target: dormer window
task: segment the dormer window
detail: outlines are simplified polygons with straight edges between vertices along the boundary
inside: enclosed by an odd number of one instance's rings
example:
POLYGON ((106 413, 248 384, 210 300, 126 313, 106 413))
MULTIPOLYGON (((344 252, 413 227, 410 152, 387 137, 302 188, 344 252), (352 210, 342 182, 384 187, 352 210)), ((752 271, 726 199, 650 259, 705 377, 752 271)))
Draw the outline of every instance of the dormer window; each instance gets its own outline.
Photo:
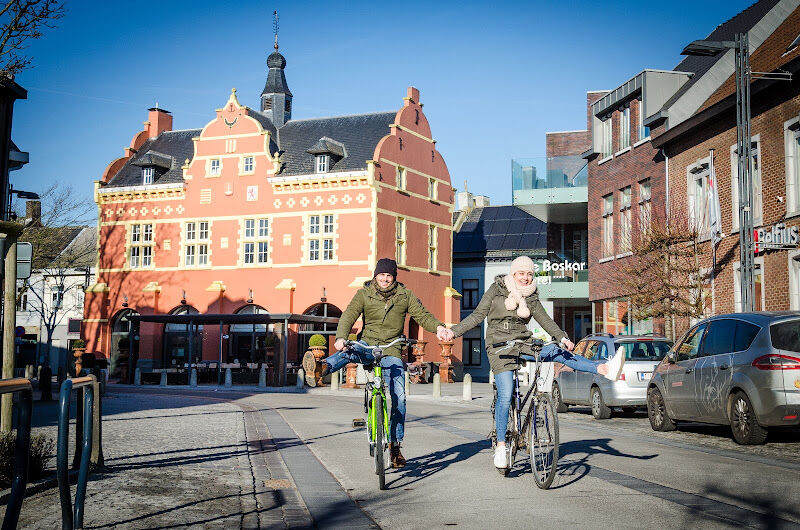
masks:
POLYGON ((316 173, 324 173, 328 171, 329 167, 329 155, 325 154, 320 154, 315 156, 316 163, 315 165, 316 169, 316 173))
POLYGON ((153 184, 154 180, 154 167, 143 167, 142 170, 142 179, 143 185, 153 184))

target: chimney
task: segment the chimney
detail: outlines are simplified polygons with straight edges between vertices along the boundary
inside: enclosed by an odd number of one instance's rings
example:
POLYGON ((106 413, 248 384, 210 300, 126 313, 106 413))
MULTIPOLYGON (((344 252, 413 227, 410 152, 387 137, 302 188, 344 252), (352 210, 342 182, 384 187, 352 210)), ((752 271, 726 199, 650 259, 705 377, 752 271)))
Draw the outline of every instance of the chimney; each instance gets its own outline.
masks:
POLYGON ((163 132, 172 130, 173 122, 173 118, 170 112, 159 108, 157 106, 149 109, 148 120, 147 124, 148 128, 149 137, 152 138, 156 137, 163 132))
POLYGON ((26 218, 31 221, 31 225, 36 226, 41 226, 41 202, 38 200, 27 200, 26 203, 26 218))

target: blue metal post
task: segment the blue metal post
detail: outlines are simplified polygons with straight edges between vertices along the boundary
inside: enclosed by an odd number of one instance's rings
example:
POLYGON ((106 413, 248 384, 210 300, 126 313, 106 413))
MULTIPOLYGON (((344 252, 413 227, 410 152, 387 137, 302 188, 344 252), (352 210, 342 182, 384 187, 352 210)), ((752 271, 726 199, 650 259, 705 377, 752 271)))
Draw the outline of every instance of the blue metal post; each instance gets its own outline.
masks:
POLYGON ((57 475, 60 493, 60 500, 62 511, 62 530, 73 530, 73 520, 72 505, 69 478, 69 433, 70 399, 73 383, 71 379, 66 379, 62 384, 60 393, 57 448, 57 475))
POLYGON ((74 513, 75 528, 83 528, 84 505, 89 472, 92 443, 94 392, 94 383, 90 385, 83 387, 83 446, 81 452, 82 454, 76 490, 74 513))
POLYGON ((29 380, 26 385, 23 380, 3 381, 5 388, 0 387, 3 393, 20 392, 21 398, 19 404, 19 410, 13 473, 11 492, 2 526, 3 530, 16 529, 25 494, 28 476, 28 469, 31 428, 32 402, 32 390, 29 380))

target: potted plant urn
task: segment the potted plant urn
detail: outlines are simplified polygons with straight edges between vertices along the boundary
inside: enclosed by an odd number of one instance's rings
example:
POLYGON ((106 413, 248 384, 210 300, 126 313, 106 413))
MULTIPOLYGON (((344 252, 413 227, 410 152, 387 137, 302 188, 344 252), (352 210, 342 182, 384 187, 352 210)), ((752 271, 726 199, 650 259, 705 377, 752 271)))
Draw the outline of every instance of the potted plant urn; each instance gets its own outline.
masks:
POLYGON ((309 340, 309 348, 313 355, 316 361, 316 368, 314 374, 306 374, 306 377, 315 377, 317 386, 323 386, 322 379, 322 370, 321 361, 326 355, 326 351, 328 344, 327 338, 319 334, 313 334, 309 340))
POLYGON ((86 350, 86 345, 85 341, 81 339, 76 339, 72 344, 73 355, 75 360, 75 376, 78 377, 82 369, 82 357, 86 350))
MULTIPOLYGON (((344 384, 341 385, 342 388, 355 389, 360 388, 357 381, 358 364, 354 363, 348 363, 346 366, 345 379, 344 384)), ((347 340, 352 341, 357 340, 357 334, 349 334, 347 340)))

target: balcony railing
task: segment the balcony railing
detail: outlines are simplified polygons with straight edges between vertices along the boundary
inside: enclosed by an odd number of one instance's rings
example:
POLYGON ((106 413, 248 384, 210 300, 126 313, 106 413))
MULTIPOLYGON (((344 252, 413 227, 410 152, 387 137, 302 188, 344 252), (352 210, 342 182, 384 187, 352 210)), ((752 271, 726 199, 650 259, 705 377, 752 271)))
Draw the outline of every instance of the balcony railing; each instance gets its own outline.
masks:
POLYGON ((588 162, 579 155, 566 156, 517 159, 512 159, 512 187, 514 192, 524 190, 587 187, 588 162))

